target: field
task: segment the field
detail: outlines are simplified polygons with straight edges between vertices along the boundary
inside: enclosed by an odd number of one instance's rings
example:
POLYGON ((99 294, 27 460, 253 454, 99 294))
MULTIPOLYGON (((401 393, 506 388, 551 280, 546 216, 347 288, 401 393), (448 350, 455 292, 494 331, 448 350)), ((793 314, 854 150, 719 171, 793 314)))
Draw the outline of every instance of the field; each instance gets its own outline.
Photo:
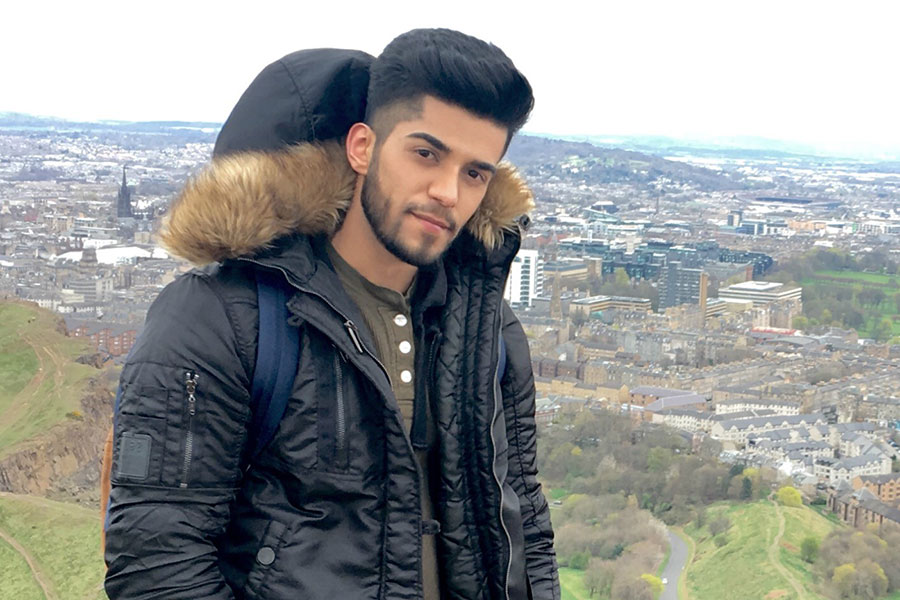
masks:
POLYGON ((707 529, 699 530, 693 525, 684 529, 696 543, 696 557, 687 572, 687 586, 691 600, 710 600, 715 598, 744 599, 817 600, 822 597, 814 592, 816 583, 808 564, 800 559, 800 547, 804 537, 812 535, 821 539, 837 526, 809 508, 776 507, 769 501, 764 500, 749 504, 728 505, 723 503, 708 509, 708 522, 724 514, 732 523, 726 535, 727 543, 718 548, 707 529))
POLYGON ((55 317, 52 313, 28 305, 16 303, 0 303, 0 458, 7 454, 18 444, 48 430, 54 425, 65 421, 69 416, 76 416, 87 380, 98 372, 92 367, 72 362, 78 356, 92 352, 90 343, 85 340, 69 338, 55 330, 55 317))
POLYGON ((101 587, 104 570, 99 541, 100 519, 97 511, 35 497, 0 493, 0 565, 3 575, 0 579, 0 597, 21 600, 99 600, 107 598, 101 587))
POLYGON ((857 328, 860 334, 865 337, 876 337, 882 319, 887 318, 892 321, 892 336, 900 336, 900 305, 897 300, 900 293, 900 275, 891 275, 850 270, 816 270, 813 277, 805 277, 800 282, 804 289, 804 299, 811 292, 819 291, 827 295, 831 293, 837 288, 844 288, 857 293, 864 290, 880 290, 884 295, 884 301, 879 304, 863 306, 856 298, 852 303, 864 316, 863 325, 857 328))

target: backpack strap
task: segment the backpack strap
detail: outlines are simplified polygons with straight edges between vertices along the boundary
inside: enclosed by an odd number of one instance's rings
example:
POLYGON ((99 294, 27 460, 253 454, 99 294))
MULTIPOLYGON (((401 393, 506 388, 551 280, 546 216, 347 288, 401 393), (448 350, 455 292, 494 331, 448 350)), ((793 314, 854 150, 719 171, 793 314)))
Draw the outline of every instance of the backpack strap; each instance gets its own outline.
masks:
POLYGON ((281 274, 271 271, 257 270, 256 274, 259 314, 257 353, 251 390, 251 419, 248 431, 247 466, 251 465, 272 439, 284 414, 292 389, 297 370, 299 351, 299 329, 288 324, 288 310, 286 305, 294 291, 281 274))

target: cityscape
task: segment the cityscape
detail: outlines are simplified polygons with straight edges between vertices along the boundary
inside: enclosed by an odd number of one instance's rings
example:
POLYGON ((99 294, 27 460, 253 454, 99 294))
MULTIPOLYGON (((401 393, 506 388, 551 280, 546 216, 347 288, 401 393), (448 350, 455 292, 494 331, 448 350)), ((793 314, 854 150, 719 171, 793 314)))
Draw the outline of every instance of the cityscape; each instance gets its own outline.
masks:
MULTIPOLYGON (((656 155, 581 142, 520 134, 506 157, 519 168, 534 192, 536 208, 507 282, 506 297, 528 334, 537 396, 536 419, 544 436, 595 414, 611 414, 625 424, 632 438, 664 429, 688 453, 711 452, 724 465, 769 473, 774 487, 791 486, 837 521, 861 530, 900 531, 900 163, 760 151, 662 148, 656 155)), ((111 368, 121 365, 142 329, 145 313, 162 288, 192 266, 171 256, 157 243, 161 221, 180 188, 210 160, 217 125, 206 123, 115 124, 40 123, 0 117, 0 300, 33 304, 59 318, 62 334, 90 345, 90 363, 111 368)), ((15 446, 0 453, 0 492, 46 494, 94 506, 96 483, 78 460, 40 479, 22 466, 21 453, 15 446)), ((560 511, 566 498, 549 496, 560 511)))

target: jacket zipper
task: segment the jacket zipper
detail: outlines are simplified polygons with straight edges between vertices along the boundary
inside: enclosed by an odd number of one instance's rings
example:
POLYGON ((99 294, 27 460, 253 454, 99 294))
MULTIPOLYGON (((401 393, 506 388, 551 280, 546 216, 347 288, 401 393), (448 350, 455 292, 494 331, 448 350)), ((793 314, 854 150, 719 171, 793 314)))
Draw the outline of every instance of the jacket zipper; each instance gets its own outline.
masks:
POLYGON ((185 439, 184 456, 180 486, 182 489, 188 486, 190 466, 193 452, 193 420, 196 413, 196 388, 199 375, 195 373, 188 371, 185 376, 185 385, 188 417, 187 420, 187 430, 185 439))
POLYGON ((510 600, 509 587, 509 581, 513 557, 512 556, 513 548, 511 536, 503 517, 504 501, 504 493, 502 483, 499 479, 496 469, 497 453, 497 445, 493 423, 498 417, 498 412, 502 412, 502 398, 498 406, 498 397, 502 397, 502 390, 498 395, 500 387, 499 374, 499 352, 500 336, 502 336, 502 296, 498 313, 501 326, 497 327, 498 334, 497 341, 498 359, 494 368, 492 392, 494 403, 494 418, 491 423, 490 432, 493 453, 492 468, 492 474, 499 491, 499 522, 506 537, 508 548, 508 559, 503 587, 505 600, 510 600))
MULTIPOLYGON (((316 297, 321 300, 343 319, 344 325, 355 348, 361 354, 368 354, 381 369, 388 381, 392 390, 393 388, 392 380, 386 368, 374 353, 365 346, 360 338, 355 324, 340 311, 328 298, 313 290, 295 284, 285 270, 279 267, 271 265, 266 265, 255 260, 247 258, 239 258, 242 260, 266 269, 274 269, 282 273, 288 283, 298 290, 316 297)), ((405 433, 405 428, 401 427, 411 456, 415 459, 415 452, 410 439, 405 433)), ((421 495, 422 483, 418 468, 416 468, 416 488, 421 495)), ((383 586, 384 578, 384 563, 382 559, 382 571, 381 580, 383 586)), ((419 578, 421 582, 421 559, 419 578)), ((510 541, 511 548, 511 539, 507 531, 507 537, 510 541)), ((420 553, 421 551, 421 537, 420 539, 420 553)), ((493 439, 493 431, 491 434, 493 439)))
POLYGON ((339 351, 334 354, 334 363, 336 378, 336 429, 335 436, 336 440, 335 459, 338 464, 345 466, 347 462, 347 450, 345 442, 346 436, 346 413, 343 390, 343 385, 342 356, 339 351))

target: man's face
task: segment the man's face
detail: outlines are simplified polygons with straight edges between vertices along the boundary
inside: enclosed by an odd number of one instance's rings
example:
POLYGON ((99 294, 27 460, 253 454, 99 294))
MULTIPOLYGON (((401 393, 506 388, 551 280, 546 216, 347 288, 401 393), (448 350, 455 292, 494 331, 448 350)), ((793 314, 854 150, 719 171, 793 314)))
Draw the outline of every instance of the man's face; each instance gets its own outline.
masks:
POLYGON ((419 267, 432 263, 440 257, 480 205, 506 145, 507 129, 477 115, 427 95, 423 100, 421 114, 397 123, 384 139, 377 141, 361 191, 361 200, 365 215, 376 237, 388 251, 404 262, 419 267))

